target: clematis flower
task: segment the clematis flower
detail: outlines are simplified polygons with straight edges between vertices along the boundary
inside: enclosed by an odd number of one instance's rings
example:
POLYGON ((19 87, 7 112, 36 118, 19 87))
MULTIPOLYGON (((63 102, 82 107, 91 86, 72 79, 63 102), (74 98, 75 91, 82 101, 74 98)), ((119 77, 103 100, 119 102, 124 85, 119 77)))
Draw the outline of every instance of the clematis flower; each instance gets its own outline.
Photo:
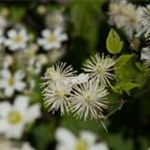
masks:
POLYGON ((43 49, 47 51, 55 49, 57 49, 61 48, 61 43, 67 40, 68 39, 67 34, 63 33, 63 32, 62 28, 57 28, 52 31, 48 29, 43 30, 42 33, 42 38, 39 38, 38 40, 38 44, 43 47, 43 49))
POLYGON ((40 106, 39 104, 35 104, 31 106, 27 106, 29 105, 29 97, 23 95, 19 95, 15 100, 13 105, 12 105, 8 102, 1 102, 0 105, 0 134, 4 135, 5 138, 10 139, 8 138, 20 139, 23 133, 24 129, 26 125, 27 124, 32 122, 39 117, 40 117, 41 112, 40 111, 40 106))
POLYGON ((16 71, 14 75, 12 75, 10 71, 7 69, 3 69, 0 73, 0 88, 3 89, 4 89, 4 93, 6 97, 11 97, 13 95, 15 91, 22 92, 26 86, 26 83, 22 81, 25 76, 24 72, 20 70, 16 71))
POLYGON ((7 47, 12 51, 17 51, 15 50, 24 49, 27 45, 28 40, 29 42, 29 36, 27 34, 26 30, 23 28, 19 30, 18 31, 14 29, 9 30, 7 34, 8 35, 8 39, 7 37, 4 42, 7 47))

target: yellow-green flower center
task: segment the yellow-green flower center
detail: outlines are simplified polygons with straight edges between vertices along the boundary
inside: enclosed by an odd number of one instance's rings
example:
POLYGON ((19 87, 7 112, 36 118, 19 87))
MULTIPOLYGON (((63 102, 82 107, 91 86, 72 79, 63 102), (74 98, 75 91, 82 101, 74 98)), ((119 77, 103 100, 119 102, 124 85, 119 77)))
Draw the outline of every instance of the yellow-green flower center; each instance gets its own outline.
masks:
POLYGON ((96 71, 97 72, 102 75, 106 74, 105 73, 105 69, 102 65, 98 65, 96 71))
POLYGON ((18 124, 22 122, 22 117, 20 113, 20 112, 13 110, 14 111, 10 111, 7 117, 9 123, 12 124, 18 124))
POLYGON ((16 37, 15 36, 13 40, 15 41, 13 42, 20 43, 22 41, 22 37, 18 35, 16 37))
POLYGON ((52 35, 48 37, 48 41, 51 42, 55 42, 56 41, 56 37, 53 35, 52 35))
POLYGON ((9 85, 13 85, 14 83, 15 82, 13 77, 12 76, 8 79, 8 83, 9 85))
POLYGON ((74 150, 87 150, 87 145, 85 141, 81 140, 79 140, 76 145, 76 149, 74 150))

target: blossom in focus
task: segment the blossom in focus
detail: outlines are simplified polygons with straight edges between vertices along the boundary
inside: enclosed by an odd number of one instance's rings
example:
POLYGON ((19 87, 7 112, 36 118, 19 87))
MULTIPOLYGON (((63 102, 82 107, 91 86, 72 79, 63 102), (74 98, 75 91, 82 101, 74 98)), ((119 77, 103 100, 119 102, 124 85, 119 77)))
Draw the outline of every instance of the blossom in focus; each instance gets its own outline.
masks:
POLYGON ((68 38, 67 34, 63 33, 63 32, 62 28, 57 28, 53 30, 53 31, 49 29, 46 29, 42 31, 42 38, 39 38, 38 40, 38 44, 43 47, 43 49, 48 51, 50 50, 57 49, 61 48, 62 42, 66 41, 68 38))
POLYGON ((60 111, 62 115, 69 111, 70 101, 70 97, 71 91, 76 84, 87 82, 89 77, 87 74, 80 74, 77 76, 75 76, 75 72, 72 67, 73 66, 66 66, 66 63, 56 63, 58 64, 51 66, 53 67, 48 68, 43 78, 43 82, 42 85, 44 87, 43 91, 44 101, 45 106, 48 107, 50 111, 54 112, 60 110, 60 111))
POLYGON ((103 109, 105 109, 107 108, 107 104, 106 97, 108 95, 107 90, 106 90, 102 87, 100 87, 98 82, 95 80, 91 80, 82 84, 77 85, 73 88, 72 93, 70 98, 71 100, 71 111, 74 115, 74 116, 78 118, 82 118, 85 120, 89 117, 92 119, 96 119, 104 117, 103 116, 103 109))
POLYGON ((23 79, 25 76, 24 72, 21 70, 16 71, 13 76, 10 71, 7 69, 3 69, 0 73, 0 88, 4 90, 5 96, 10 97, 14 94, 15 91, 22 92, 26 86, 26 84, 23 80, 23 79))
POLYGON ((27 45, 28 40, 29 42, 29 37, 25 29, 23 28, 19 30, 17 30, 13 29, 9 30, 7 34, 8 35, 8 39, 7 37, 4 42, 7 47, 12 51, 17 51, 15 50, 24 49, 27 45))
POLYGON ((115 59, 114 61, 114 59, 107 56, 105 57, 104 55, 100 56, 101 55, 97 54, 96 55, 92 57, 86 61, 83 67, 83 70, 87 73, 88 73, 91 78, 95 78, 96 79, 100 82, 101 86, 104 86, 111 85, 110 82, 110 80, 115 80, 116 78, 116 76, 111 72, 116 68, 114 68, 116 61, 115 59))
POLYGON ((41 112, 40 111, 40 106, 39 104, 35 104, 31 106, 29 106, 29 97, 22 95, 18 95, 15 100, 13 105, 12 105, 8 102, 7 101, 3 102, 0 103, 0 134, 4 135, 5 137, 9 139, 9 138, 20 139, 22 135, 26 124, 30 123, 34 121, 39 117, 40 117, 41 112))
POLYGON ((96 142, 97 138, 97 136, 93 133, 89 131, 84 131, 80 132, 80 133, 79 137, 76 137, 73 133, 68 130, 64 128, 58 128, 56 131, 56 132, 55 136, 58 143, 56 147, 56 150, 107 150, 109 149, 106 143, 107 142, 96 142))

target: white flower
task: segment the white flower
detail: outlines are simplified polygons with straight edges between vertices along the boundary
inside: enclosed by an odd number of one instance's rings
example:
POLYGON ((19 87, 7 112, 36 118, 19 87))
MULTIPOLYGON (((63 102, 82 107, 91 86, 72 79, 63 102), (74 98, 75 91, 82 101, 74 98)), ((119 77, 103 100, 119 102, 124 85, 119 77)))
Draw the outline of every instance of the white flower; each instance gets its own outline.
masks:
POLYGON ((88 81, 89 76, 86 74, 81 74, 77 76, 74 76, 75 71, 72 70, 74 69, 70 66, 66 66, 66 63, 56 63, 58 64, 51 66, 53 67, 48 68, 43 78, 44 82, 42 84, 44 88, 43 92, 44 98, 45 103, 44 103, 48 108, 49 106, 49 110, 53 112, 60 110, 62 116, 66 112, 68 112, 70 104, 70 94, 72 89, 74 85, 88 81))
POLYGON ((148 37, 150 33, 150 5, 145 6, 147 7, 141 7, 143 6, 139 7, 139 14, 138 18, 139 20, 139 24, 141 24, 141 30, 139 30, 138 35, 139 36, 144 33, 145 33, 145 37, 148 37))
POLYGON ((125 32, 126 35, 130 38, 132 38, 134 34, 138 32, 140 28, 141 27, 139 22, 138 21, 139 13, 140 15, 139 9, 136 8, 135 5, 131 4, 132 3, 128 3, 125 1, 122 1, 118 2, 114 2, 109 4, 109 13, 108 11, 109 17, 109 22, 111 25, 115 25, 119 28, 122 28, 125 32))
POLYGON ((61 48, 61 44, 62 42, 67 40, 68 39, 67 34, 63 33, 63 30, 61 28, 58 28, 54 29, 54 31, 52 31, 48 29, 46 29, 42 31, 42 35, 43 37, 38 39, 39 46, 40 44, 43 48, 43 49, 48 51, 53 49, 57 49, 61 48))
POLYGON ((11 51, 15 51, 20 49, 24 49, 27 45, 28 39, 29 41, 29 36, 27 34, 26 30, 23 28, 18 31, 14 29, 11 30, 7 32, 8 37, 9 38, 5 39, 5 45, 8 46, 11 51))
POLYGON ((21 138, 22 135, 26 124, 32 122, 40 116, 40 106, 41 105, 37 104, 31 106, 27 106, 29 105, 29 99, 27 96, 19 95, 15 100, 13 105, 12 105, 8 102, 1 102, 0 105, 0 133, 4 135, 7 138, 12 138, 17 139, 21 138))
POLYGON ((78 118, 82 118, 85 120, 89 117, 92 119, 97 119, 101 117, 103 117, 103 109, 106 109, 107 107, 107 101, 105 100, 107 95, 108 95, 107 90, 99 86, 98 82, 95 80, 91 80, 82 84, 77 85, 73 88, 72 93, 70 98, 71 100, 71 112, 73 112, 74 116, 78 118))
POLYGON ((14 94, 15 90, 16 91, 22 92, 26 86, 26 83, 22 81, 25 76, 24 72, 23 72, 20 70, 16 71, 14 75, 12 75, 10 71, 6 69, 3 69, 0 73, 0 88, 3 89, 4 89, 5 96, 10 97, 14 94))
POLYGON ((23 142, 21 149, 17 149, 20 150, 36 150, 32 147, 31 146, 29 143, 25 142, 24 144, 23 142))
POLYGON ((62 27, 64 26, 64 22, 65 20, 63 15, 61 14, 64 12, 60 11, 55 11, 53 12, 52 12, 46 15, 45 19, 46 25, 50 28, 54 28, 52 29, 62 27))
POLYGON ((107 56, 105 58, 104 55, 100 56, 101 55, 97 54, 93 57, 92 57, 86 61, 84 65, 83 70, 89 74, 91 78, 93 78, 98 79, 98 80, 102 86, 104 86, 111 85, 109 80, 113 80, 116 79, 116 76, 110 72, 114 70, 114 66, 116 62, 115 60, 107 56))
POLYGON ((75 73, 77 72, 75 71, 74 71, 71 65, 67 66, 66 63, 60 62, 57 63, 51 67, 47 69, 47 70, 43 78, 44 82, 43 85, 46 85, 50 83, 48 82, 64 82, 65 84, 66 80, 67 80, 67 81, 73 78, 75 73))
POLYGON ((93 133, 88 131, 82 131, 80 134, 79 138, 78 138, 72 133, 68 130, 64 128, 61 128, 57 129, 55 136, 57 141, 58 141, 58 146, 57 144, 56 150, 107 150, 109 149, 106 143, 105 142, 101 142, 97 143, 96 140, 97 140, 97 136, 93 133))
POLYGON ((60 110, 62 116, 63 114, 64 116, 65 112, 68 112, 68 108, 70 103, 70 97, 69 99, 70 92, 72 88, 73 87, 67 86, 61 82, 50 82, 48 86, 44 89, 43 93, 44 97, 44 101, 45 101, 44 103, 46 107, 49 107, 49 111, 53 111, 54 112, 60 110))
POLYGON ((142 48, 141 53, 141 60, 143 60, 144 61, 146 66, 150 67, 150 48, 148 47, 144 47, 146 48, 142 48))

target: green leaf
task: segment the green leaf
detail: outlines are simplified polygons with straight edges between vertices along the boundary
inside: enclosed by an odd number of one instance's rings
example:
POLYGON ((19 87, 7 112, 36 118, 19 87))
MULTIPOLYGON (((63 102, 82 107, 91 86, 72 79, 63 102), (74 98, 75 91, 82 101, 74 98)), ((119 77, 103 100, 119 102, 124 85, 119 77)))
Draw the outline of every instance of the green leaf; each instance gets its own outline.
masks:
POLYGON ((118 66, 122 66, 126 64, 133 56, 134 55, 122 55, 118 58, 116 66, 117 65, 118 66))
POLYGON ((117 54, 121 52, 123 45, 123 41, 121 41, 119 36, 117 32, 113 29, 111 29, 108 35, 106 42, 106 46, 108 51, 112 54, 117 54))
POLYGON ((139 84, 131 82, 127 82, 123 81, 121 82, 116 84, 113 89, 115 90, 115 92, 125 91, 127 94, 130 94, 130 90, 131 90, 135 88, 141 86, 139 84))

